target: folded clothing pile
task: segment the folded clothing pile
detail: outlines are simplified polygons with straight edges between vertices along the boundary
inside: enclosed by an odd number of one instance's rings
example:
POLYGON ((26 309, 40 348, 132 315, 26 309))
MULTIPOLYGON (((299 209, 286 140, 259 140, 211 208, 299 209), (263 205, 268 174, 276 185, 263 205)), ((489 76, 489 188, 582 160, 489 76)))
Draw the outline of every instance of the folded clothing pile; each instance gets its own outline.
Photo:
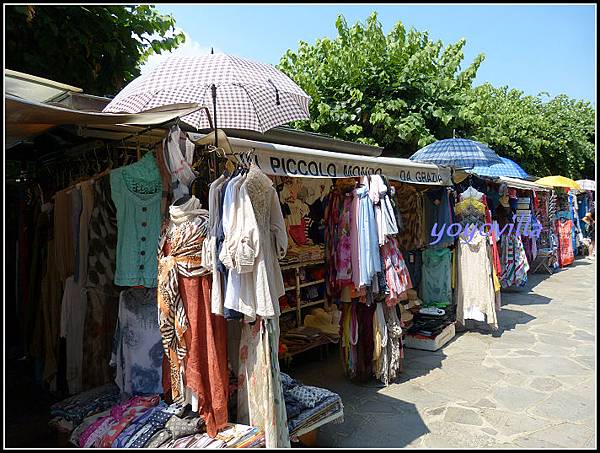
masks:
POLYGON ((433 339, 449 325, 455 322, 452 307, 446 309, 440 310, 430 308, 431 314, 427 314, 426 310, 422 309, 415 316, 411 327, 408 332, 408 334, 422 338, 433 339))
POLYGON ((170 441, 188 435, 204 432, 204 421, 194 414, 183 418, 185 406, 178 404, 168 405, 160 400, 159 394, 152 396, 138 396, 128 399, 104 412, 88 417, 72 433, 71 440, 73 444, 83 448, 99 447, 104 448, 136 448, 161 446, 170 441))
POLYGON ((205 433, 198 433, 171 440, 159 446, 161 448, 260 448, 264 448, 265 444, 264 432, 255 427, 239 424, 230 424, 225 428, 219 432, 215 438, 212 438, 205 433))
POLYGON ((110 408, 121 400, 120 389, 113 383, 109 383, 75 395, 55 404, 51 408, 51 414, 52 418, 49 424, 51 428, 65 432, 70 432, 83 421, 84 418, 110 408))
POLYGON ((71 433, 70 441, 73 445, 84 448, 98 447, 103 448, 221 448, 231 447, 241 448, 264 447, 264 433, 257 428, 244 425, 230 424, 218 433, 214 439, 206 435, 204 419, 189 410, 189 406, 178 404, 169 405, 157 395, 131 397, 123 400, 118 387, 113 384, 108 384, 74 396, 54 405, 52 409, 53 418, 50 425, 71 433))
POLYGON ((289 432, 291 437, 301 432, 308 432, 325 420, 334 418, 338 422, 343 421, 343 404, 339 395, 326 389, 310 386, 303 385, 286 374, 281 372, 281 378, 288 419, 288 424, 289 432))
POLYGON ((301 301, 311 302, 315 302, 319 300, 323 300, 325 296, 325 283, 318 285, 313 285, 302 289, 302 296, 301 301))
POLYGON ((300 263, 310 261, 317 261, 324 260, 324 245, 308 245, 298 246, 293 241, 289 241, 290 246, 289 246, 285 257, 280 260, 280 264, 287 264, 300 263))

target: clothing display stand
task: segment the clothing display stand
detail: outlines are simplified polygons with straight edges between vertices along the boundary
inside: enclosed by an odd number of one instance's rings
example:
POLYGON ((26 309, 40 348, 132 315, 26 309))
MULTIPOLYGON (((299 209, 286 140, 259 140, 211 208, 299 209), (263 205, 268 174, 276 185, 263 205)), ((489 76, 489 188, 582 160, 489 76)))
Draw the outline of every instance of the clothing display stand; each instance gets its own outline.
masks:
POLYGON ((296 302, 295 307, 288 308, 282 311, 282 314, 293 312, 296 312, 297 327, 302 326, 302 309, 323 304, 327 302, 325 298, 314 301, 303 302, 302 297, 302 289, 308 287, 325 283, 325 279, 321 279, 313 281, 302 282, 300 276, 300 269, 324 265, 324 261, 321 260, 317 261, 311 261, 303 263, 290 264, 281 266, 282 272, 294 270, 296 283, 294 286, 286 286, 285 291, 295 291, 295 298, 296 302))
POLYGON ((551 250, 538 250, 537 256, 531 266, 531 273, 537 273, 540 269, 545 271, 549 274, 552 275, 554 272, 552 265, 554 257, 554 252, 551 250))

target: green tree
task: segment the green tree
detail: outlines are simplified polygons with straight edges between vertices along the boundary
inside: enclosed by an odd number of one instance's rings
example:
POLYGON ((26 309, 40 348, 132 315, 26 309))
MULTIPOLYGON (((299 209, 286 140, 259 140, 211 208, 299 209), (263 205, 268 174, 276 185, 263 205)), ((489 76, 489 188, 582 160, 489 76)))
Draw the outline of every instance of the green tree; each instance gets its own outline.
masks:
POLYGON ((6 64, 7 68, 47 78, 80 87, 86 92, 99 95, 114 94, 126 84, 140 74, 140 67, 152 53, 172 50, 185 40, 184 33, 174 33, 175 20, 171 15, 160 15, 151 5, 133 6, 7 6, 5 22, 6 64))
POLYGON ((466 133, 473 138, 488 144, 501 155, 516 161, 531 175, 545 175, 558 174, 577 179, 583 177, 593 178, 595 157, 595 110, 589 102, 574 100, 563 94, 544 102, 545 93, 535 96, 525 96, 522 91, 505 87, 495 88, 487 83, 471 90, 468 95, 468 99, 461 111, 467 129, 466 133))
POLYGON ((329 134, 344 139, 379 145, 397 156, 409 156, 419 148, 440 138, 451 137, 453 129, 462 127, 463 123, 459 116, 461 106, 484 56, 480 54, 465 70, 461 70, 465 40, 444 47, 441 41, 432 41, 426 32, 420 32, 413 29, 407 31, 399 21, 386 36, 375 12, 363 23, 358 23, 350 28, 342 16, 338 16, 336 23, 338 35, 335 39, 320 39, 313 46, 301 41, 297 53, 290 50, 281 58, 279 68, 294 80, 312 97, 310 122, 297 122, 297 127, 329 134))
POLYGON ((301 41, 296 52, 289 50, 281 59, 279 68, 299 84, 313 99, 310 107, 311 121, 295 122, 294 127, 325 133, 339 138, 382 146, 391 156, 408 157, 418 149, 436 140, 452 137, 454 129, 457 136, 474 139, 488 144, 501 155, 514 160, 532 175, 542 176, 556 174, 577 178, 582 177, 593 178, 595 159, 595 108, 587 102, 573 100, 563 94, 548 100, 543 95, 525 96, 523 92, 505 87, 496 88, 488 84, 472 88, 472 82, 484 58, 481 54, 462 71, 464 39, 445 47, 441 42, 430 40, 428 34, 411 29, 407 32, 399 21, 386 36, 374 12, 362 23, 349 27, 343 17, 339 16, 335 24, 339 35, 334 39, 320 39, 313 46, 301 41))

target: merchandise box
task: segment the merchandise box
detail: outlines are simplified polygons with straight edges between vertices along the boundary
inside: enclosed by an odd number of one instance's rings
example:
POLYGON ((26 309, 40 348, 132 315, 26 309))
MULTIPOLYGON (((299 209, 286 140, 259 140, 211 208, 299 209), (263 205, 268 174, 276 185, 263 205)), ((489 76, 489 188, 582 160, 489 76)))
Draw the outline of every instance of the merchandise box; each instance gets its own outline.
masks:
POLYGON ((434 351, 438 350, 450 341, 455 335, 455 325, 452 323, 444 328, 435 338, 431 339, 420 338, 409 334, 406 335, 404 342, 405 347, 415 349, 434 351))

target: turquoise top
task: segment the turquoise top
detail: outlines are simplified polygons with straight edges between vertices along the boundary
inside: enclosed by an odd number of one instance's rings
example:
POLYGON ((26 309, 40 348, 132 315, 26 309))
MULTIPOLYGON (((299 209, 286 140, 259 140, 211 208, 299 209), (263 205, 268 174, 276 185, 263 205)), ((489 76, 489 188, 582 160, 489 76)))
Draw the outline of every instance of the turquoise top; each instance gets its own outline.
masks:
POLYGON ((143 286, 149 288, 156 287, 158 270, 157 253, 161 219, 160 208, 162 192, 162 187, 160 175, 153 153, 147 153, 142 159, 131 165, 113 170, 110 175, 111 189, 111 194, 117 210, 117 237, 116 268, 114 281, 117 286, 143 286))

